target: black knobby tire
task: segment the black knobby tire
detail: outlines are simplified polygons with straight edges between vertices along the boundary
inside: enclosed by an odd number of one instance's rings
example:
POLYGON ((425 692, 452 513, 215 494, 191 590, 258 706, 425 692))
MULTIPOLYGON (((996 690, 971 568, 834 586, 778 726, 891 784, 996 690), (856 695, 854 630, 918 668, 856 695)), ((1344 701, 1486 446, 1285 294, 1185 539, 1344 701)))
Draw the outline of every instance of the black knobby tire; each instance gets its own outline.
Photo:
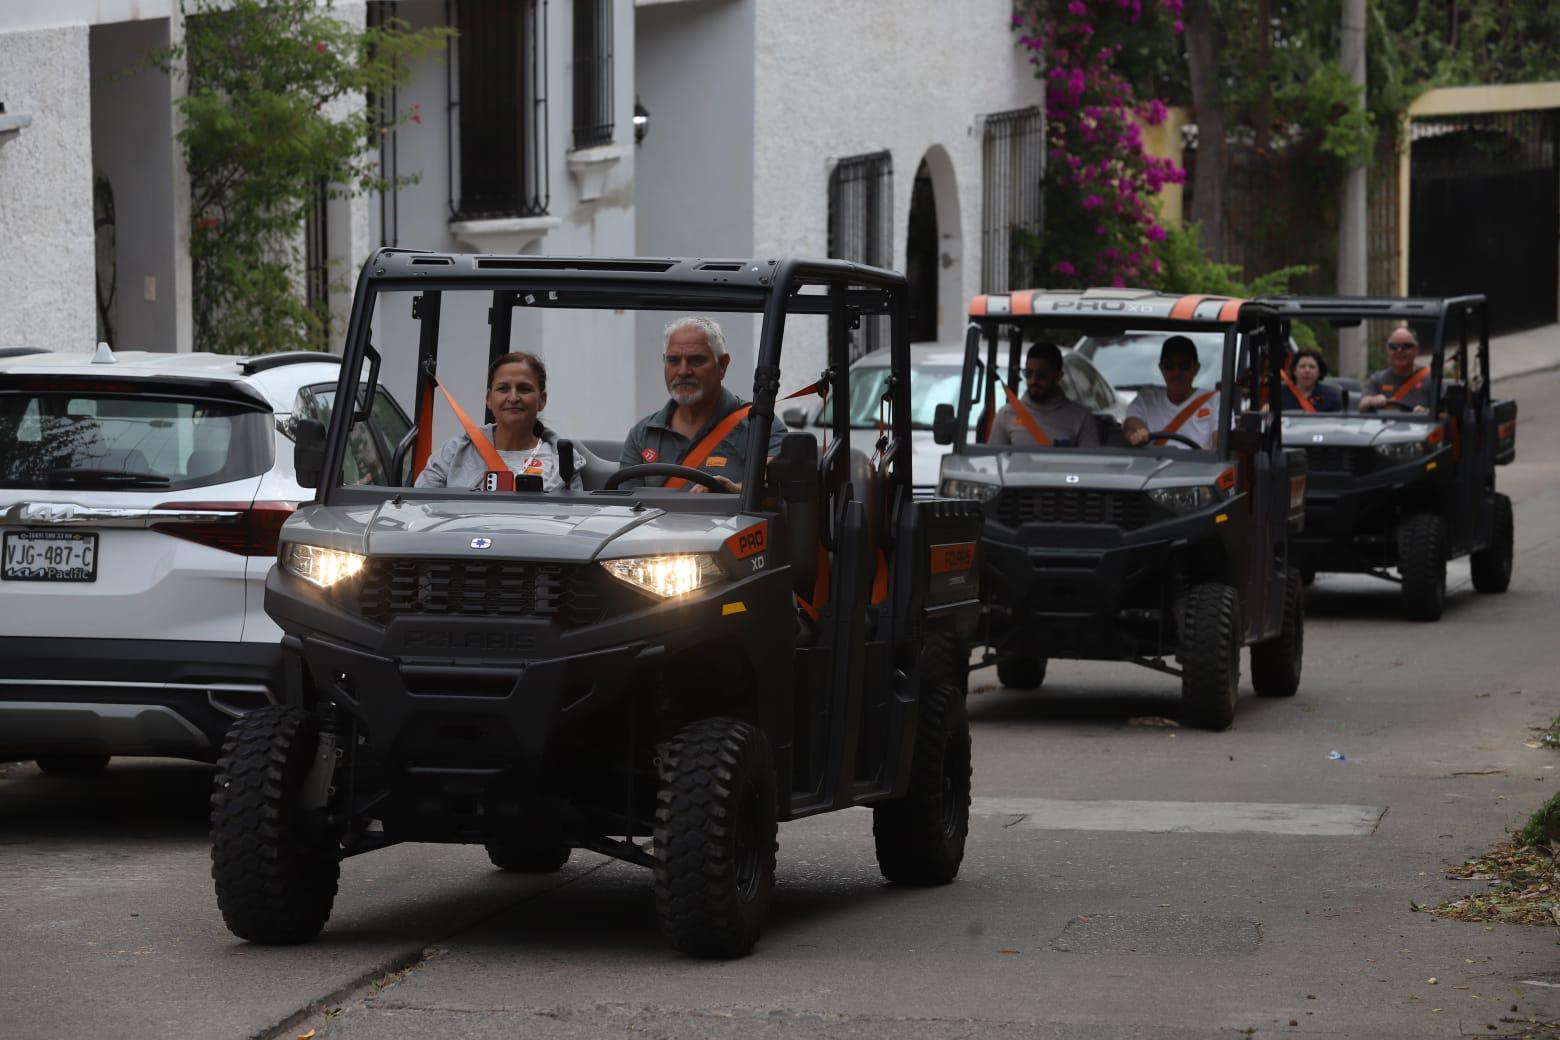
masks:
POLYGON ((293 944, 308 941, 318 934, 330 915, 340 873, 338 845, 317 812, 303 809, 300 804, 303 787, 318 749, 319 720, 297 707, 273 706, 247 713, 232 725, 218 761, 212 799, 212 871, 219 907, 230 932, 243 939, 261 944, 293 944))
POLYGON ((1514 521, 1511 501, 1507 495, 1495 493, 1491 503, 1491 540, 1485 548, 1472 553, 1470 559, 1471 579, 1476 592, 1486 594, 1504 593, 1509 587, 1513 564, 1514 546, 1514 521))
POLYGON ((1186 594, 1180 629, 1179 659, 1182 669, 1182 717, 1188 725, 1213 730, 1224 730, 1233 720, 1239 687, 1239 666, 1242 635, 1238 595, 1233 587, 1218 582, 1206 582, 1192 586, 1186 594))
POLYGON ((923 636, 920 663, 920 681, 925 688, 945 684, 951 684, 961 690, 967 690, 969 674, 969 649, 966 643, 954 633, 945 631, 928 631, 923 636))
POLYGON ((500 870, 519 873, 544 874, 558 871, 569 862, 572 851, 571 847, 562 843, 529 845, 506 839, 496 839, 486 843, 485 848, 491 863, 500 870))
POLYGON ((110 755, 72 754, 42 756, 35 760, 40 771, 49 776, 62 778, 95 776, 101 774, 106 768, 110 760, 110 755))
POLYGON ((1004 687, 1021 690, 1034 690, 1042 685, 1046 674, 1048 661, 1044 655, 1027 654, 1006 654, 998 658, 996 668, 999 681, 1004 687))
POLYGON ((776 786, 771 748, 762 730, 732 718, 711 718, 685 725, 663 750, 654 839, 654 888, 661 931, 676 949, 700 957, 734 957, 748 954, 758 939, 774 883, 777 841, 776 786))
POLYGON ((1446 540, 1445 529, 1440 517, 1430 513, 1418 513, 1406 517, 1399 523, 1396 534, 1399 571, 1402 579, 1401 594, 1404 613, 1409 620, 1436 621, 1442 616, 1446 595, 1446 540))
POLYGON ((1300 685, 1304 642, 1304 578, 1298 569, 1290 568, 1287 572, 1283 602, 1283 617, 1279 633, 1271 639, 1252 645, 1250 655, 1252 684, 1257 695, 1265 697, 1289 697, 1296 693, 1300 685))
POLYGON ((897 883, 931 885, 948 883, 956 877, 963 859, 969 823, 971 783, 971 740, 963 692, 946 683, 924 693, 918 718, 909 789, 902 798, 873 807, 873 832, 877 859, 884 878, 897 883))

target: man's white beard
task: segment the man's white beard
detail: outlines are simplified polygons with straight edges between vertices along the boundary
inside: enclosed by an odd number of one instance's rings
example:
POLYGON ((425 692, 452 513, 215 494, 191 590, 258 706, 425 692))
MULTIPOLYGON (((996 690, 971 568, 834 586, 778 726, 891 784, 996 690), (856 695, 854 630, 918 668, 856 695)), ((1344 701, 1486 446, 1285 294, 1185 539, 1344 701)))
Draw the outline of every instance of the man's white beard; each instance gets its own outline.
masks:
POLYGON ((680 406, 692 406, 698 404, 702 401, 704 394, 702 386, 682 384, 671 387, 671 395, 674 401, 680 406))

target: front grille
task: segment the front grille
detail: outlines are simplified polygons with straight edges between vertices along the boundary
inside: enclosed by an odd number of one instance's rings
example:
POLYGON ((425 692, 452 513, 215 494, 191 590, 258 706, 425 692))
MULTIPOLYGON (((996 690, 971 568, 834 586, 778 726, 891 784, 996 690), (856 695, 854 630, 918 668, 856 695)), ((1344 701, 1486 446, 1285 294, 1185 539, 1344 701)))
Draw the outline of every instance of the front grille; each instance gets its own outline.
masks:
POLYGON ((1148 501, 1141 492, 1096 491, 1061 489, 1004 489, 997 500, 997 518, 1002 524, 1012 527, 1027 523, 1051 523, 1111 525, 1124 530, 1135 530, 1148 522, 1148 501))
POLYGON ((483 562, 462 560, 369 559, 357 584, 356 608, 363 617, 382 625, 402 615, 534 618, 552 620, 570 628, 593 623, 601 618, 605 604, 589 566, 543 564, 511 561, 483 562))
POLYGON ((1306 447, 1307 461, 1307 473, 1312 474, 1323 473, 1362 474, 1368 472, 1371 466, 1370 449, 1338 446, 1306 447))

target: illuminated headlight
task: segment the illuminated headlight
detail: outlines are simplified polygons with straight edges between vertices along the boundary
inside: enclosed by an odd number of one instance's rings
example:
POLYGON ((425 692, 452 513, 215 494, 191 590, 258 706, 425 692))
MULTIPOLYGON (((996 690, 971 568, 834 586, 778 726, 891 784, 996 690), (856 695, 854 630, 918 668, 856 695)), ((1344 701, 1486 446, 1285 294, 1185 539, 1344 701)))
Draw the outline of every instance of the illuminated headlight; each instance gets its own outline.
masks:
POLYGON ((1425 454, 1429 449, 1428 443, 1424 441, 1405 441, 1392 443, 1374 445, 1375 452, 1390 460, 1397 461, 1405 461, 1417 458, 1425 454))
POLYGON ((288 543, 282 549, 282 564, 287 571, 319 587, 326 588, 358 574, 364 566, 365 558, 359 554, 303 543, 288 543))
POLYGON ((1001 489, 999 485, 955 478, 945 478, 940 484, 940 496, 948 498, 974 500, 980 502, 990 501, 998 495, 1001 489))
POLYGON ((675 554, 601 561, 602 566, 614 577, 626 583, 663 598, 672 598, 686 594, 721 580, 723 575, 714 556, 707 553, 692 554, 675 554))
POLYGON ((1188 486, 1154 489, 1147 492, 1149 499, 1157 505, 1173 513, 1180 514, 1190 513, 1208 506, 1218 499, 1219 495, 1215 488, 1208 486, 1188 486))

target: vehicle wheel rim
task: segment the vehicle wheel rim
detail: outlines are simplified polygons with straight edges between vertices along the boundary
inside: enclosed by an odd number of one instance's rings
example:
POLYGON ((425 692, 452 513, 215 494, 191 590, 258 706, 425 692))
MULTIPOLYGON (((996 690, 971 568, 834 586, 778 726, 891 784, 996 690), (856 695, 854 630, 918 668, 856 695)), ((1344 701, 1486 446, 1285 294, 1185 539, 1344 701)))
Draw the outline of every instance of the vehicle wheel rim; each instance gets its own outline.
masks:
POLYGON ((742 901, 749 902, 757 895, 760 884, 762 852, 761 848, 762 840, 760 821, 762 814, 758 791, 751 785, 745 792, 740 804, 736 850, 736 890, 742 901))

